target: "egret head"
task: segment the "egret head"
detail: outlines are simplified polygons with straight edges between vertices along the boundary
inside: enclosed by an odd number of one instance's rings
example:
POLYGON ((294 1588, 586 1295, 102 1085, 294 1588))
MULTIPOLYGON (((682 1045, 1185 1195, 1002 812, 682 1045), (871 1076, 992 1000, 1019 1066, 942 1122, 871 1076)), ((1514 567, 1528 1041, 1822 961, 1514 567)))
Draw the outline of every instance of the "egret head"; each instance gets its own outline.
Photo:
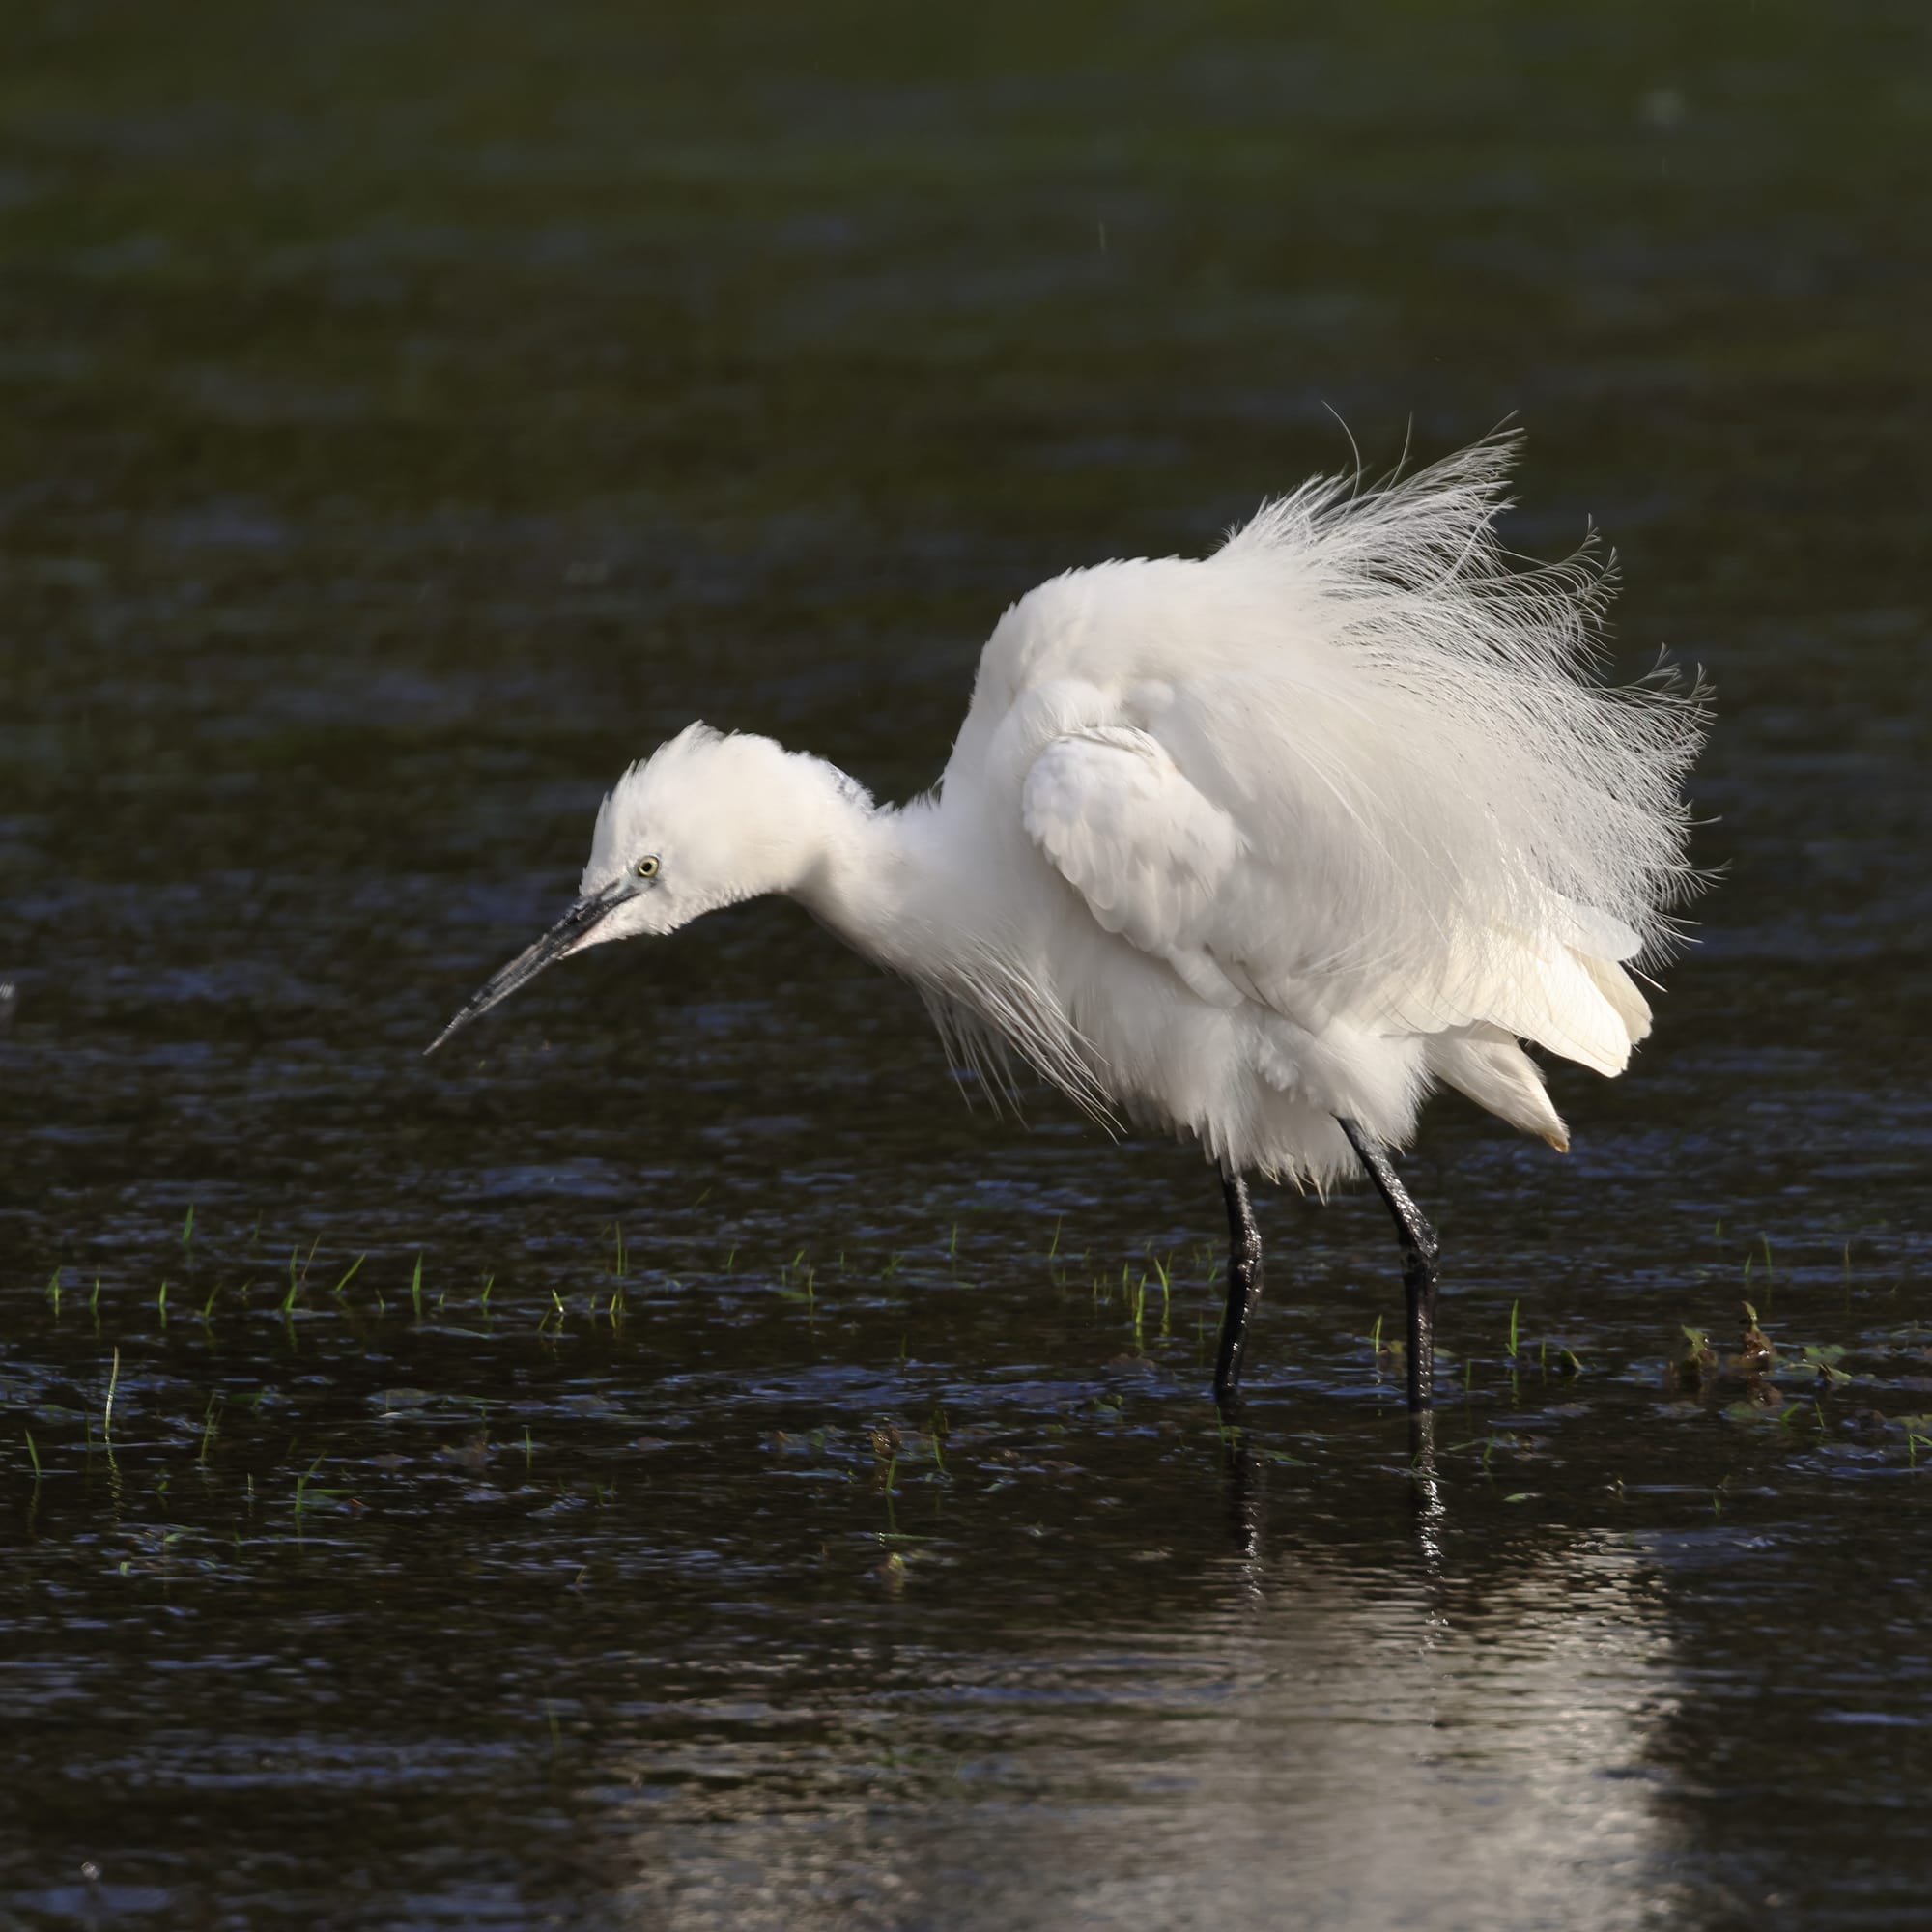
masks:
POLYGON ((695 723, 624 774, 600 808, 577 901, 542 937, 487 981, 426 1049, 432 1052, 462 1026, 497 1004, 555 960, 613 939, 670 933, 706 912, 767 893, 793 891, 822 850, 826 810, 838 797, 869 805, 861 791, 821 760, 791 753, 766 737, 723 734, 695 723))

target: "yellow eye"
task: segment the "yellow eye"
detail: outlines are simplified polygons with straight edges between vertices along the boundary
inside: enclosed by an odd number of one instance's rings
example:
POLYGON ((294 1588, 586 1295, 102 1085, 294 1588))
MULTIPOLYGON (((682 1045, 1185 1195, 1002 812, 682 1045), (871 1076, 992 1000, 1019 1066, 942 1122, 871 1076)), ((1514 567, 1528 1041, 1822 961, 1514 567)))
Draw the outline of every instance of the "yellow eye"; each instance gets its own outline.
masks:
POLYGON ((638 877, 648 879, 655 877, 660 871, 661 862, 658 856, 650 855, 640 859, 635 867, 638 877))

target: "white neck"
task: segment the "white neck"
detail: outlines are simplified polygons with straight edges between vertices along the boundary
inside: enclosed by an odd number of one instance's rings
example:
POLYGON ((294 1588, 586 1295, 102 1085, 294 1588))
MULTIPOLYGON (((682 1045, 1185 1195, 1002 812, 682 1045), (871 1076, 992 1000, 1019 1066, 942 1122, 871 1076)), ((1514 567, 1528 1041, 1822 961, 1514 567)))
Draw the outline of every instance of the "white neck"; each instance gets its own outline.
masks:
POLYGON ((962 841, 939 800, 921 799, 902 809, 874 809, 843 776, 815 760, 801 760, 823 773, 809 833, 810 858, 783 890, 862 955, 914 982, 930 1000, 942 1031, 984 1077, 997 1077, 1009 1048, 1102 1118, 1106 1098, 1094 1076, 1090 1054, 1050 983, 1038 977, 1013 927, 1012 867, 973 840, 962 841))
POLYGON ((946 837, 943 812, 936 801, 922 798, 903 808, 875 807, 862 787, 829 763, 808 755, 785 753, 782 773, 760 790, 758 809, 770 863, 756 889, 790 895, 863 956, 929 989, 944 989, 996 945, 1000 915, 954 841, 946 837))
POLYGON ((947 901, 947 881, 932 840, 918 836, 933 813, 923 802, 908 809, 872 806, 862 791, 834 767, 815 760, 803 761, 822 775, 817 795, 796 820, 802 863, 794 879, 781 889, 862 955, 890 969, 918 976, 916 966, 932 964, 931 948, 919 943, 922 935, 930 939, 947 901))

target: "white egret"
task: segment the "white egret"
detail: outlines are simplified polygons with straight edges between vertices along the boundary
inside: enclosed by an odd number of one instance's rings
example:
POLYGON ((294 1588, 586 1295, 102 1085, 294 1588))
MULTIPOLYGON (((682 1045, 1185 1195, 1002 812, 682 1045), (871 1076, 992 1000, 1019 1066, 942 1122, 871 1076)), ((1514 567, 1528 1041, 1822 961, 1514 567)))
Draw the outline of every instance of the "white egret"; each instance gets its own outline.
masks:
POLYGON ((823 759, 695 724, 625 773, 600 809, 578 901, 549 932, 480 988, 435 1044, 558 959, 612 939, 670 933, 707 911, 768 893, 791 896, 860 952, 916 986, 957 1060, 998 1095, 1021 1062, 1108 1126, 1122 1119, 1196 1141, 1224 1182, 1233 1252, 1213 1388, 1223 1404, 1235 1396, 1263 1270, 1249 1176, 1318 1190, 1363 1171, 1396 1219, 1407 1293, 1409 1402, 1431 1399, 1437 1241, 1387 1158, 1411 1139, 1422 1099, 1440 1083, 1561 1151, 1568 1134, 1522 1042, 1615 1076, 1651 1024, 1631 962, 1660 956, 1671 934, 1666 910, 1690 888, 1680 784, 1701 739, 1700 698, 1658 678, 1618 690, 1590 681, 1591 641, 1610 573, 1589 547, 1561 564, 1512 570, 1492 534, 1515 440, 1504 437, 1376 491, 1322 477, 1264 508, 1207 558, 1112 561, 1052 579, 1009 609, 983 650, 968 715, 936 790, 893 809, 823 759))

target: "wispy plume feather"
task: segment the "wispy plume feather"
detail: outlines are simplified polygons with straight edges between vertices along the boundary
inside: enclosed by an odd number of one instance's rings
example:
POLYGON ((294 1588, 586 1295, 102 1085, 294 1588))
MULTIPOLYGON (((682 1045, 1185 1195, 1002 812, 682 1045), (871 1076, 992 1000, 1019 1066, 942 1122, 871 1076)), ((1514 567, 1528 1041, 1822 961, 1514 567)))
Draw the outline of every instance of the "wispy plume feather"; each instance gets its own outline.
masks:
POLYGON ((1603 611, 1615 583, 1614 558, 1590 534, 1576 554, 1558 563, 1513 569, 1493 531, 1518 438, 1497 436, 1396 482, 1363 492, 1349 478, 1321 478, 1268 505, 1231 536, 1210 561, 1250 609, 1279 611, 1280 650, 1255 652, 1250 736, 1273 727, 1286 772, 1270 789, 1268 814, 1282 839, 1321 855, 1332 876, 1305 887, 1349 908, 1327 966, 1401 966, 1429 933, 1545 926, 1548 893, 1630 930, 1649 962, 1664 956, 1675 934, 1668 913, 1699 885, 1687 858, 1682 782, 1704 737, 1705 693, 1662 670, 1625 688, 1595 682, 1603 611))

